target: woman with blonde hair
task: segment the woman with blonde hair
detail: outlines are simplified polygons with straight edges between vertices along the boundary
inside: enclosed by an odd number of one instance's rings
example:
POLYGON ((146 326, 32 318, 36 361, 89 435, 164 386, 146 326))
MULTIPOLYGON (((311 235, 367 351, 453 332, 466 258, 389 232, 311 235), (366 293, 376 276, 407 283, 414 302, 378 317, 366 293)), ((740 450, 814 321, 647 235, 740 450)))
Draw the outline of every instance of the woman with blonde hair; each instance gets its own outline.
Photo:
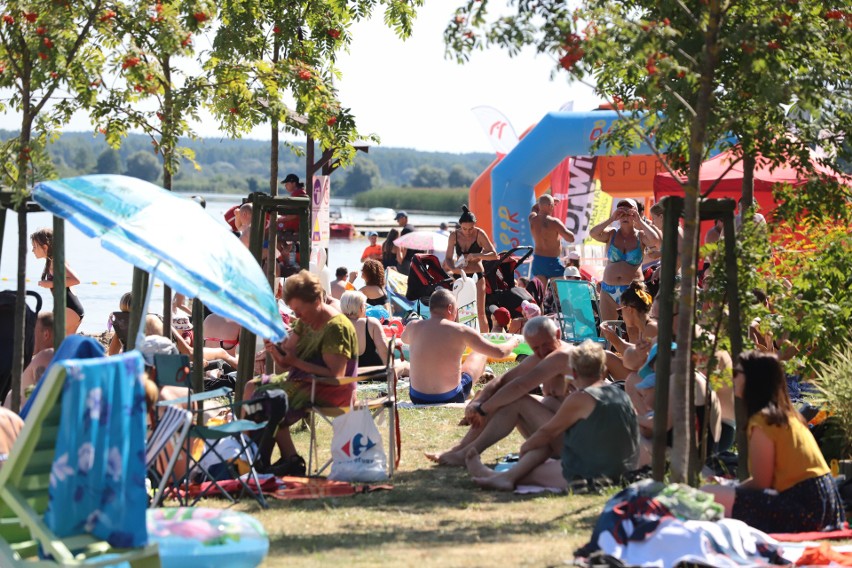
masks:
POLYGON ((355 329, 358 340, 358 364, 359 368, 385 365, 387 361, 387 340, 379 321, 366 315, 367 297, 360 291, 347 291, 340 297, 341 310, 351 321, 355 329))

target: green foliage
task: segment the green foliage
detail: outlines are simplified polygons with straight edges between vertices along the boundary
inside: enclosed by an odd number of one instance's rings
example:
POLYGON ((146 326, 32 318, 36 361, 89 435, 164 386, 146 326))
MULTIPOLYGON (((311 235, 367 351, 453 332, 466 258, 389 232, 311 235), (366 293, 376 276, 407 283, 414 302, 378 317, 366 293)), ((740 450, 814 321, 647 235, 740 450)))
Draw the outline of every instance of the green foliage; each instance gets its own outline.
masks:
POLYGON ((830 458, 847 459, 852 456, 852 338, 847 331, 845 341, 831 348, 828 359, 818 365, 817 374, 815 384, 824 396, 822 402, 831 414, 832 423, 829 433, 833 439, 831 444, 835 448, 830 458))
POLYGON ((381 175, 377 166, 372 162, 359 156, 345 171, 345 176, 336 193, 342 196, 354 195, 368 191, 381 184, 381 175))
POLYGON ((447 212, 452 213, 457 212, 461 204, 468 203, 468 189, 427 188, 384 188, 373 190, 357 195, 354 200, 354 206, 366 208, 377 207, 385 207, 397 209, 447 212))
POLYGON ((352 39, 350 29, 353 23, 370 17, 379 4, 385 7, 385 23, 404 38, 409 35, 416 8, 422 4, 422 0, 353 0, 342 2, 328 0, 285 2, 278 0, 229 0, 221 4, 222 25, 217 32, 212 56, 204 67, 216 77, 211 109, 226 131, 234 136, 268 122, 290 134, 305 134, 320 142, 322 149, 332 149, 335 157, 346 164, 355 156, 354 142, 361 140, 378 141, 377 137, 361 135, 357 130, 352 112, 340 103, 334 82, 342 77, 335 65, 338 53, 348 48, 352 39))
POLYGON ((159 162, 150 151, 139 151, 128 157, 125 174, 129 176, 136 177, 145 181, 154 182, 160 177, 161 169, 159 162))
POLYGON ((448 173, 447 180, 449 187, 469 187, 475 179, 477 174, 473 173, 461 164, 454 164, 448 173))
POLYGON ((99 174, 120 174, 122 171, 121 157, 118 151, 112 148, 107 148, 98 156, 95 168, 95 172, 99 174))
POLYGON ((446 186, 448 177, 446 172, 440 169, 428 165, 424 165, 417 168, 410 180, 411 186, 417 188, 442 187, 446 186))

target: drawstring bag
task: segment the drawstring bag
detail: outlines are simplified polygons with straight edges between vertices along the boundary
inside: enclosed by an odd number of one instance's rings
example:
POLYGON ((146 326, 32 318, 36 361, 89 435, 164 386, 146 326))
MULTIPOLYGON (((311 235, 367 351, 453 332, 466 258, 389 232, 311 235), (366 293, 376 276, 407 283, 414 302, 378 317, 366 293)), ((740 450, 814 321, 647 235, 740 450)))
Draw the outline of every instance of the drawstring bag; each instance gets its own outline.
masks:
POLYGON ((353 482, 373 482, 387 479, 386 468, 387 458, 384 450, 381 436, 368 408, 355 408, 333 420, 332 452, 332 464, 329 479, 333 480, 353 482))

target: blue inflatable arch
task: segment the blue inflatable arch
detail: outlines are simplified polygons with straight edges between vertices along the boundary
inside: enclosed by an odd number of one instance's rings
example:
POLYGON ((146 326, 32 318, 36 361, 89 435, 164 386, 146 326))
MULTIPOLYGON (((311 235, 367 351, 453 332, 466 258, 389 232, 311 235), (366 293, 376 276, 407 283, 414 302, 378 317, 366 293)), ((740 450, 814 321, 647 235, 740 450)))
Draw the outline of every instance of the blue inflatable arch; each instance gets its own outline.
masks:
MULTIPOLYGON (((534 185, 548 174, 567 156, 587 156, 594 141, 607 131, 618 118, 615 111, 591 111, 587 112, 553 112, 546 115, 492 171, 492 211, 493 233, 496 249, 500 250, 533 244, 528 222, 528 216, 534 201, 534 185)), ((652 153, 647 145, 643 144, 630 153, 646 156, 652 153)), ((606 154, 607 146, 601 146, 598 153, 606 154)))

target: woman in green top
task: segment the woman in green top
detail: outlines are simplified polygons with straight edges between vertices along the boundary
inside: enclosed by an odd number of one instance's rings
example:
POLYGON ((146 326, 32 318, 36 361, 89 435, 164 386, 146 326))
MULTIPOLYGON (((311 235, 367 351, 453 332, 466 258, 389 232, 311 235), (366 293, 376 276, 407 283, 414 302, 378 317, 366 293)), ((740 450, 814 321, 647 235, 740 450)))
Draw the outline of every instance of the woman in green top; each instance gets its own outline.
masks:
POLYGON ((845 520, 844 508, 829 469, 817 444, 801 415, 793 406, 788 396, 785 373, 776 355, 754 351, 742 354, 734 372, 734 388, 736 396, 745 399, 748 417, 748 449, 750 478, 737 485, 712 485, 701 488, 713 494, 716 501, 724 506, 726 515, 765 532, 781 533, 830 530, 840 528, 845 520))
MULTIPOLYGON (((290 334, 280 346, 264 340, 265 346, 277 365, 290 369, 286 382, 275 387, 287 390, 289 401, 289 407, 279 426, 276 438, 282 457, 282 465, 294 462, 303 463, 296 450, 288 428, 306 415, 305 409, 310 401, 311 382, 305 379, 315 376, 339 378, 356 375, 358 348, 356 332, 349 319, 335 308, 325 302, 325 294, 318 277, 305 269, 285 280, 283 294, 284 300, 293 311, 297 319, 290 334)), ((321 406, 348 406, 355 389, 355 383, 339 386, 318 384, 316 386, 316 403, 321 406)), ((246 398, 251 398, 247 388, 246 398)))
POLYGON ((569 482, 579 479, 592 479, 602 477, 617 479, 623 474, 635 469, 639 455, 639 438, 637 417, 630 400, 621 388, 605 383, 605 353, 600 344, 587 340, 572 350, 569 374, 573 374, 572 384, 575 389, 563 402, 556 414, 523 443, 520 450, 521 458, 511 469, 498 473, 483 465, 475 449, 471 447, 466 456, 466 464, 476 483, 485 488, 512 491, 517 484, 535 485, 567 490, 569 482), (561 468, 559 461, 550 458, 561 454, 561 468))

